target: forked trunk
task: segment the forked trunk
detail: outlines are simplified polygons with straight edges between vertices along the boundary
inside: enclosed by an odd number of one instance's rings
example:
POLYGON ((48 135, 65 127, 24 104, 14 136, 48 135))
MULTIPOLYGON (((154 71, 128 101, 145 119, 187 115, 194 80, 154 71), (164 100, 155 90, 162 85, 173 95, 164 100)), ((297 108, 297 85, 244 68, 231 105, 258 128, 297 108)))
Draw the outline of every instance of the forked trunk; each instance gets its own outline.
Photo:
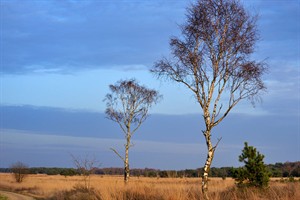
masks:
POLYGON ((212 145, 210 137, 210 131, 208 130, 204 132, 204 134, 206 141, 208 151, 207 156, 207 158, 203 169, 202 180, 202 190, 203 196, 205 200, 209 200, 208 191, 208 177, 211 165, 214 155, 215 148, 212 145))

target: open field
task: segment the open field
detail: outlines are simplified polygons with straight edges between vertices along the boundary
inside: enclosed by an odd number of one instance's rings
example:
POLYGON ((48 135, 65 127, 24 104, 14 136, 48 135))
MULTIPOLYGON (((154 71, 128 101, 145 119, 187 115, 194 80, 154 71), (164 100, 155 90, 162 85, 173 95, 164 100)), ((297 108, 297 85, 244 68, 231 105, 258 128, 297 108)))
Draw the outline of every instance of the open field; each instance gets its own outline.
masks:
MULTIPOLYGON (((58 175, 53 176, 45 175, 30 175, 25 179, 23 183, 16 183, 11 174, 3 174, 0 174, 0 190, 12 191, 30 195, 38 199, 60 200, 61 199, 90 199, 113 200, 189 200, 201 199, 201 179, 197 178, 143 178, 131 177, 129 185, 124 185, 123 181, 123 177, 117 176, 99 176, 97 175, 91 176, 90 182, 91 186, 89 193, 84 189, 84 184, 83 177, 80 176, 66 177, 58 175)), ((230 177, 223 181, 221 178, 211 178, 210 183, 210 195, 213 199, 220 200, 224 200, 228 199, 232 200, 243 199, 260 200, 264 199, 281 200, 293 200, 300 199, 300 182, 288 183, 283 183, 272 180, 269 188, 264 190, 254 189, 237 189, 234 182, 230 177)))

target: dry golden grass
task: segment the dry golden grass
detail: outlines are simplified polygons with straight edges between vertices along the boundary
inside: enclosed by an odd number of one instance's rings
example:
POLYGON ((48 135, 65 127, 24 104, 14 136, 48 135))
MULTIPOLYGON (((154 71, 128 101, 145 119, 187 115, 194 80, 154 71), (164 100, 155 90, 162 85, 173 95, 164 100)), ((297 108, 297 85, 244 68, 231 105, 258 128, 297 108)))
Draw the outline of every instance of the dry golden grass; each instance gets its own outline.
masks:
MULTIPOLYGON (((132 177, 129 184, 124 186, 123 177, 117 176, 99 176, 95 175, 91 177, 92 196, 77 196, 80 194, 75 194, 75 188, 80 191, 80 184, 84 185, 83 178, 79 176, 70 177, 66 177, 58 175, 54 176, 42 175, 30 175, 21 183, 16 183, 11 174, 0 174, 0 190, 7 190, 25 193, 41 199, 90 199, 113 200, 197 200, 201 199, 201 179, 197 178, 159 178, 140 178, 132 177)), ((228 199, 233 200, 243 199, 260 200, 266 199, 283 200, 287 200, 300 199, 300 183, 283 183, 271 181, 270 188, 263 190, 251 188, 240 189, 235 187, 234 180, 227 178, 225 181, 220 178, 211 178, 210 183, 210 195, 212 199, 219 200, 224 200, 228 199)))

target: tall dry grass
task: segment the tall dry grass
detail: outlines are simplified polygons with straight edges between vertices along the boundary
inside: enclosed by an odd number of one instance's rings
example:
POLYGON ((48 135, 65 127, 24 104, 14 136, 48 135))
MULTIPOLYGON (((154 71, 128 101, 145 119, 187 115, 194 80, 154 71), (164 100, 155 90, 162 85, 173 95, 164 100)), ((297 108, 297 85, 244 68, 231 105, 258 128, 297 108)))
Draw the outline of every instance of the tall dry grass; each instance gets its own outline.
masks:
MULTIPOLYGON (((201 193, 201 179, 195 178, 143 178, 131 177, 129 184, 125 185, 123 181, 123 177, 113 176, 91 176, 91 183, 92 189, 88 191, 83 187, 84 185, 82 177, 78 176, 70 177, 66 177, 58 175, 54 176, 40 175, 30 175, 21 183, 16 183, 10 174, 0 174, 0 190, 7 190, 29 194, 40 199, 58 200, 65 199, 85 199, 116 200, 198 200, 202 198, 201 193)), ((269 188, 263 190, 252 188, 236 188, 234 181, 228 177, 225 181, 220 178, 211 178, 210 183, 210 195, 212 199, 219 200, 238 200, 242 199, 261 200, 269 199, 276 200, 293 200, 300 199, 300 182, 290 183, 284 183, 271 181, 269 188)))

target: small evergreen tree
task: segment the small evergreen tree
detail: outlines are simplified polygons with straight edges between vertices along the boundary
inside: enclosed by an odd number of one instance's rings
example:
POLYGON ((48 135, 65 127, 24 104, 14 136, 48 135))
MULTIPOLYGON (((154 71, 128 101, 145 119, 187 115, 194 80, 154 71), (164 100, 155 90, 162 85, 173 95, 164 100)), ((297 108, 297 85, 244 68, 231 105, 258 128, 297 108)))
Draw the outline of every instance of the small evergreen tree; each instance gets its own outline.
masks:
POLYGON ((264 155, 260 154, 253 146, 248 146, 248 142, 244 142, 245 146, 243 150, 242 149, 242 153, 239 157, 239 161, 245 163, 245 166, 237 170, 236 179, 237 180, 239 185, 253 186, 258 187, 267 187, 269 182, 269 177, 270 175, 265 164, 264 163, 263 158, 264 160, 264 155))

